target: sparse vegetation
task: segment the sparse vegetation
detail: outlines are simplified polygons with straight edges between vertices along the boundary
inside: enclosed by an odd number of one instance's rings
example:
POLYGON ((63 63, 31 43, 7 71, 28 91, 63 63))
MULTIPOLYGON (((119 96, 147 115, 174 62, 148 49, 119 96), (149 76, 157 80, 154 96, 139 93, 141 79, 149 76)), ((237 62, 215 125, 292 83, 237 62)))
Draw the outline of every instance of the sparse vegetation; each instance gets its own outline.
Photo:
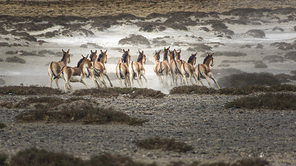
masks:
POLYGON ((0 87, 0 95, 48 95, 61 94, 62 92, 61 90, 57 89, 55 89, 47 87, 29 86, 3 86, 5 87, 0 87))
MULTIPOLYGON (((41 149, 33 148, 29 148, 31 149, 26 149, 18 152, 16 155, 12 156, 10 163, 7 162, 8 156, 5 154, 0 154, 0 166, 30 166, 35 165, 50 166, 54 165, 65 166, 73 166, 71 165, 80 166, 123 166, 121 165, 128 166, 157 166, 157 163, 151 163, 136 161, 133 160, 129 157, 107 153, 92 156, 89 160, 83 160, 79 158, 74 157, 65 153, 51 152, 41 149)), ((172 166, 265 166, 270 165, 268 161, 261 158, 243 158, 245 159, 238 160, 234 162, 209 162, 205 163, 197 161, 193 161, 190 163, 181 161, 177 162, 173 161, 169 164, 172 166)))
POLYGON ((277 77, 272 74, 268 73, 242 73, 240 74, 235 74, 221 78, 218 82, 221 87, 230 87, 235 88, 253 86, 258 85, 267 86, 276 85, 280 85, 281 82, 280 81, 277 77))
POLYGON ((8 156, 6 154, 2 153, 0 153, 0 165, 3 166, 8 166, 7 162, 8 156))
POLYGON ((119 40, 118 44, 124 45, 125 44, 140 45, 138 44, 143 45, 150 45, 150 43, 148 39, 141 35, 138 35, 132 34, 128 37, 124 38, 120 40, 119 40))
POLYGON ((99 124, 118 123, 130 125, 141 125, 146 122, 148 121, 136 118, 132 118, 130 117, 126 114, 121 112, 115 111, 112 109, 94 108, 89 106, 85 106, 84 108, 79 107, 75 109, 75 108, 68 109, 60 111, 48 110, 42 110, 40 109, 27 111, 22 113, 15 117, 20 122, 37 122, 44 121, 48 123, 56 122, 57 123, 71 123, 94 124, 99 124))
POLYGON ((165 96, 161 91, 157 91, 152 89, 142 88, 121 88, 116 87, 112 88, 108 88, 90 89, 85 89, 77 90, 72 94, 76 96, 90 95, 96 97, 108 98, 113 97, 118 97, 119 94, 125 94, 127 97, 132 98, 138 98, 136 97, 143 98, 161 98, 165 96))
POLYGON ((278 94, 268 93, 269 94, 264 94, 257 96, 253 96, 240 98, 233 101, 225 104, 225 108, 229 108, 238 107, 248 109, 265 109, 284 110, 296 110, 296 102, 295 104, 296 99, 296 95, 289 93, 282 93, 278 94))
MULTIPOLYGON (((0 123, 0 129, 2 129, 6 127, 6 124, 1 122, 0 123)), ((0 158, 0 160, 1 160, 1 159, 0 158)), ((1 162, 0 161, 0 163, 1 163, 1 162)))
POLYGON ((251 94, 257 92, 296 92, 296 86, 294 85, 286 84, 282 84, 280 85, 276 85, 268 86, 258 85, 248 86, 236 88, 230 88, 232 87, 227 88, 223 88, 219 90, 214 89, 203 86, 182 86, 176 87, 170 90, 170 94, 214 94, 233 95, 246 95, 251 94))
POLYGON ((5 62, 14 63, 19 63, 24 64, 27 62, 25 60, 16 56, 12 56, 14 57, 10 57, 6 58, 5 62))
POLYGON ((193 149, 193 147, 186 144, 186 143, 175 141, 175 139, 169 139, 156 137, 154 138, 150 138, 138 141, 137 143, 136 141, 136 145, 142 148, 150 150, 155 149, 161 149, 167 151, 184 152, 184 153, 193 149))

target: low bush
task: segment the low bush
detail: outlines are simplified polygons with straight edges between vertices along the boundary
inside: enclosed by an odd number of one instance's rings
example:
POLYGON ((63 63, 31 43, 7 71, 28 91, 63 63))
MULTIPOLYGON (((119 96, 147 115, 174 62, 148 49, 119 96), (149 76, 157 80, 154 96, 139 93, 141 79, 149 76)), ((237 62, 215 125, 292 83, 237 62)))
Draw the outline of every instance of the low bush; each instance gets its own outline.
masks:
POLYGON ((8 156, 6 154, 0 153, 0 165, 3 166, 8 166, 7 162, 8 156))
POLYGON ((193 147, 186 144, 187 143, 179 142, 175 141, 175 139, 170 139, 155 137, 157 138, 150 138, 138 141, 137 143, 136 141, 136 145, 142 148, 150 150, 155 149, 161 149, 167 151, 184 152, 184 153, 188 151, 193 150, 193 147))
POLYGON ((2 129, 6 127, 6 124, 1 122, 0 123, 0 129, 2 129))
POLYGON ((6 58, 5 62, 14 63, 19 63, 24 64, 27 62, 25 60, 16 56, 12 56, 14 57, 10 57, 6 58))
POLYGON ((296 95, 289 93, 282 93, 278 94, 268 93, 269 94, 264 94, 257 96, 253 96, 240 98, 233 101, 225 104, 225 108, 229 108, 238 107, 248 109, 264 109, 283 110, 296 110, 296 102, 295 104, 296 99, 296 95))
MULTIPOLYGON (((10 163, 7 163, 8 156, 5 154, 0 154, 0 165, 3 166, 47 166, 57 165, 58 166, 74 166, 72 165, 79 166, 157 166, 157 164, 153 163, 150 164, 146 162, 134 161, 129 157, 118 155, 113 155, 109 153, 105 153, 98 155, 93 156, 88 160, 83 160, 79 158, 74 157, 65 153, 51 152, 34 148, 31 148, 20 151, 15 155, 11 157, 10 163)), ((196 161, 192 161, 191 163, 180 161, 179 162, 171 161, 171 166, 188 166, 186 165, 195 166, 265 166, 270 165, 268 161, 261 158, 243 158, 245 159, 238 160, 234 162, 212 162, 204 163, 196 161)))
POLYGON ((178 86, 171 89, 169 93, 172 94, 218 94, 218 91, 212 88, 209 88, 205 86, 199 86, 193 85, 195 86, 178 86))
POLYGON ((3 86, 5 87, 0 87, 0 95, 34 95, 48 95, 61 94, 62 92, 61 90, 57 89, 55 89, 47 87, 28 86, 27 86, 3 86))
POLYGON ((143 98, 161 98, 165 96, 161 91, 157 91, 152 89, 142 88, 121 88, 116 87, 112 88, 107 88, 89 89, 85 89, 77 90, 72 94, 76 96, 90 95, 96 97, 104 98, 117 97, 120 95, 118 94, 125 94, 127 97, 132 98, 138 98, 136 97, 143 98))
POLYGON ((221 87, 229 87, 236 88, 252 86, 259 85, 263 86, 280 85, 281 82, 280 81, 275 75, 268 73, 241 73, 239 74, 235 74, 224 77, 220 79, 219 80, 218 82, 221 87))
POLYGON ((22 113, 17 116, 16 117, 17 121, 20 122, 39 122, 43 121, 49 123, 71 123, 94 124, 101 124, 118 123, 130 125, 141 125, 149 120, 144 120, 137 118, 133 118, 124 113, 116 111, 112 109, 94 108, 86 106, 85 108, 81 109, 80 108, 74 109, 73 108, 64 110, 63 111, 45 110, 39 110, 41 109, 27 111, 22 113))
POLYGON ((46 166, 58 165, 63 166, 70 166, 74 165, 77 166, 81 166, 85 165, 83 160, 66 154, 64 153, 58 153, 48 152, 44 150, 34 149, 36 148, 32 148, 30 149, 26 149, 17 153, 16 155, 12 157, 10 162, 10 166, 35 166, 39 165, 46 166))

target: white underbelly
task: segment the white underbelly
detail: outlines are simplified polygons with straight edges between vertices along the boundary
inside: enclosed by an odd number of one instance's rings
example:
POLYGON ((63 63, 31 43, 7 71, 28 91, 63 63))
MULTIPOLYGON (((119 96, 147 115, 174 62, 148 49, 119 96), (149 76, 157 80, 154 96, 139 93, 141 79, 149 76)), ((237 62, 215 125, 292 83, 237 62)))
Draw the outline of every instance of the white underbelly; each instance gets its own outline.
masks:
POLYGON ((70 82, 81 82, 82 78, 81 80, 81 76, 73 76, 70 78, 70 82))

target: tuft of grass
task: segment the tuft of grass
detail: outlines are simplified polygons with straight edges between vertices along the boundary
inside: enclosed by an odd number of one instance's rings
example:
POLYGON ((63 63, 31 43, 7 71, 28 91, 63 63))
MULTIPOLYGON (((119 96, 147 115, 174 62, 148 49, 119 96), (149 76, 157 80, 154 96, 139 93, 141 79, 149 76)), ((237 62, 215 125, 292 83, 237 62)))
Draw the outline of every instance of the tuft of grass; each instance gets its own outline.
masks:
POLYGON ((174 87, 174 88, 170 90, 170 94, 218 94, 218 91, 212 88, 210 88, 203 86, 198 86, 195 85, 191 86, 182 86, 174 87))
POLYGON ((112 88, 107 88, 89 89, 85 89, 77 90, 72 94, 76 96, 90 95, 96 97, 104 98, 117 97, 120 95, 118 94, 126 94, 127 96, 128 97, 133 98, 142 97, 157 98, 161 98, 165 96, 162 92, 153 90, 151 89, 143 88, 145 89, 139 88, 123 88, 116 87, 112 88))
POLYGON ((8 165, 7 161, 8 157, 6 154, 2 153, 0 153, 0 165, 3 166, 8 166, 8 165))
POLYGON ((119 166, 123 165, 128 166, 156 166, 156 164, 146 164, 133 161, 131 158, 122 156, 120 155, 112 155, 108 153, 104 153, 106 154, 103 154, 91 157, 91 158, 87 163, 88 166, 119 166))
POLYGON ((10 57, 6 58, 5 62, 14 63, 19 63, 24 64, 27 62, 25 60, 16 56, 12 56, 14 57, 10 57))
POLYGON ((137 118, 133 118, 124 113, 112 110, 111 108, 110 110, 99 108, 95 108, 87 107, 83 110, 79 109, 58 111, 36 110, 32 110, 25 112, 22 113, 16 116, 16 119, 20 122, 39 122, 44 121, 50 123, 54 122, 59 123, 73 123, 94 124, 101 124, 118 123, 130 125, 141 125, 149 120, 144 120, 137 118))
POLYGON ((3 86, 5 87, 0 87, 0 95, 34 95, 48 95, 61 94, 62 92, 61 90, 57 89, 55 89, 47 87, 28 86, 27 86, 3 86))
POLYGON ((1 122, 0 123, 0 129, 2 129, 6 127, 7 127, 5 123, 1 122))
POLYGON ((167 151, 184 152, 184 153, 188 151, 193 150, 193 147, 186 144, 187 143, 179 142, 175 141, 175 139, 169 139, 156 137, 154 138, 150 138, 142 140, 136 142, 136 145, 142 148, 150 150, 155 149, 161 149, 167 151))
POLYGON ((143 98, 162 98, 166 95, 164 94, 160 91, 158 91, 151 89, 143 88, 139 88, 141 89, 137 89, 131 93, 129 97, 132 98, 138 98, 136 97, 143 98))
POLYGON ((252 86, 265 86, 280 85, 281 83, 279 79, 279 78, 272 74, 268 73, 241 73, 239 74, 235 74, 224 77, 220 79, 219 80, 218 82, 221 87, 225 87, 238 88, 252 86))
POLYGON ((250 86, 235 88, 223 88, 219 90, 217 90, 203 86, 199 86, 193 85, 195 86, 184 86, 174 87, 174 88, 170 90, 170 94, 214 94, 233 95, 246 95, 251 94, 257 92, 296 92, 296 87, 295 85, 287 84, 282 84, 278 85, 266 86, 258 85, 250 86))
POLYGON ((296 95, 295 95, 291 93, 282 93, 278 94, 268 93, 269 94, 264 94, 257 96, 245 97, 237 99, 231 102, 229 102, 225 104, 225 108, 229 108, 238 107, 249 109, 265 109, 284 110, 296 110, 296 102, 295 104, 296 99, 296 95))
POLYGON ((85 165, 83 160, 66 154, 64 153, 58 153, 48 152, 44 150, 40 150, 35 148, 30 148, 32 149, 26 149, 17 153, 16 155, 12 157, 10 162, 10 166, 31 166, 35 165, 35 166, 39 165, 46 166, 58 165, 63 166, 74 166, 72 165, 79 166, 83 166, 85 165))
POLYGON ((62 99, 55 97, 30 97, 25 99, 24 99, 16 104, 14 107, 19 108, 24 108, 30 106, 31 104, 35 104, 35 108, 40 109, 49 109, 53 108, 53 107, 64 103, 68 103, 79 100, 85 100, 87 99, 79 98, 75 98, 75 97, 67 99, 62 99))

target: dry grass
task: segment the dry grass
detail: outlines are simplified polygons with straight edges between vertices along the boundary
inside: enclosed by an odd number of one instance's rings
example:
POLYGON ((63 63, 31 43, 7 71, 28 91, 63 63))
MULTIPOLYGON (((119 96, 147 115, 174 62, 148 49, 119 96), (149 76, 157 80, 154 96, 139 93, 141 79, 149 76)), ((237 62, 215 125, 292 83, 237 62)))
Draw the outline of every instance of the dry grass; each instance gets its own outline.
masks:
POLYGON ((130 125, 141 125, 149 120, 144 120, 137 118, 133 118, 124 113, 112 110, 113 109, 94 108, 88 107, 86 107, 82 109, 68 109, 61 111, 54 111, 42 110, 40 109, 27 111, 22 113, 17 116, 16 117, 17 121, 20 122, 31 122, 64 123, 72 123, 93 124, 100 124, 98 125, 105 124, 116 123, 130 125))
MULTIPOLYGON (((74 166, 72 165, 79 166, 157 166, 157 164, 153 163, 150 164, 145 162, 134 161, 129 157, 122 156, 118 155, 113 155, 108 153, 104 153, 99 155, 92 156, 89 160, 83 160, 64 153, 51 152, 34 148, 31 148, 20 151, 15 155, 11 159, 8 164, 8 156, 5 154, 0 154, 0 166, 30 166, 34 165, 50 166, 54 165, 63 166, 74 166)), ((185 163, 182 161, 176 162, 172 162, 168 165, 173 166, 268 166, 269 162, 261 158, 246 158, 244 159, 238 160, 232 163, 230 162, 213 162, 205 163, 194 161, 191 163, 185 163)))
POLYGON ((296 86, 294 85, 286 84, 283 84, 279 85, 265 86, 259 85, 249 86, 237 88, 223 88, 219 90, 214 89, 203 86, 184 86, 174 87, 174 88, 170 90, 170 94, 212 94, 231 95, 246 95, 258 92, 296 92, 296 86))
POLYGON ((2 129, 6 127, 7 127, 5 123, 0 122, 0 129, 2 129))
POLYGON ((47 87, 28 86, 3 86, 5 87, 0 87, 0 95, 49 95, 62 94, 62 91, 60 90, 47 87))
POLYGON ((137 143, 136 141, 136 145, 142 148, 150 150, 155 149, 161 149, 167 151, 183 152, 184 153, 193 149, 193 147, 186 144, 187 143, 179 142, 175 141, 175 139, 171 139, 161 138, 155 137, 157 138, 150 138, 138 141, 137 143))
POLYGON ((73 94, 73 95, 78 96, 90 95, 95 97, 104 98, 117 97, 120 95, 118 94, 123 94, 130 98, 162 98, 166 95, 161 92, 162 91, 158 91, 151 89, 143 88, 120 88, 117 87, 113 88, 108 88, 90 89, 86 89, 76 90, 73 94))
POLYGON ((225 104, 225 108, 235 108, 254 109, 263 109, 282 110, 296 110, 296 95, 291 93, 282 93, 276 94, 272 93, 268 93, 266 94, 262 94, 258 96, 253 96, 240 98, 233 101, 225 104))

